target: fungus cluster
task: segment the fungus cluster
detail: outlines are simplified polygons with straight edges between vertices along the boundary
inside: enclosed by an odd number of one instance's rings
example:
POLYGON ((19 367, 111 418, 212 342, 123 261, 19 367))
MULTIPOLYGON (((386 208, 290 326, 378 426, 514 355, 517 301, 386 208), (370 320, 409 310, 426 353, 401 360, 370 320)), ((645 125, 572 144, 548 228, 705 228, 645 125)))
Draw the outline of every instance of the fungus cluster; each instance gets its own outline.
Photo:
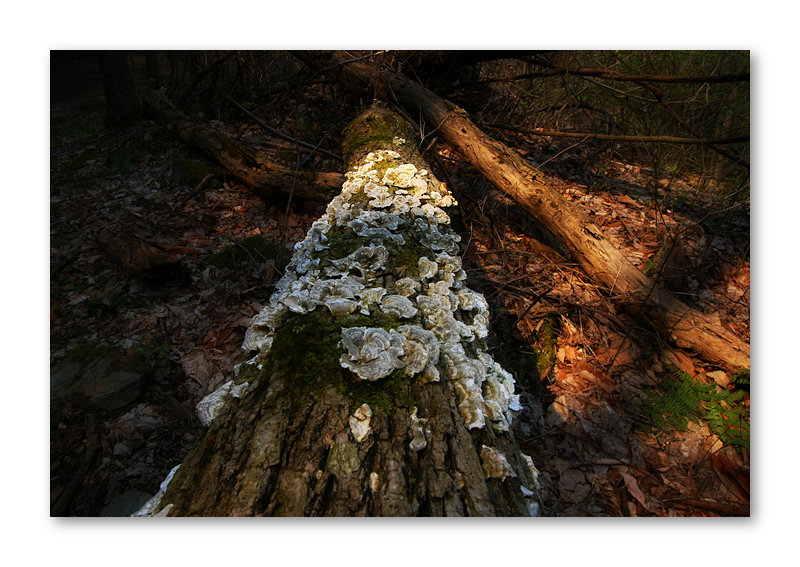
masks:
MULTIPOLYGON (((247 351, 269 352, 279 326, 293 313, 303 315, 318 309, 328 309, 333 318, 342 322, 340 365, 363 381, 379 381, 399 370, 424 382, 451 379, 458 395, 460 413, 468 429, 484 427, 488 421, 497 431, 507 431, 515 412, 520 409, 512 376, 500 367, 484 349, 488 323, 488 305, 482 295, 467 288, 458 250, 459 237, 452 229, 445 208, 456 204, 449 192, 425 170, 404 162, 396 151, 382 150, 367 154, 361 165, 348 172, 341 193, 331 201, 324 215, 314 222, 305 239, 295 245, 294 255, 267 306, 252 319, 242 346, 247 351), (347 317, 354 313, 375 316, 384 326, 369 327, 344 324, 347 317)), ((422 445, 424 438, 417 438, 416 446, 422 445)))

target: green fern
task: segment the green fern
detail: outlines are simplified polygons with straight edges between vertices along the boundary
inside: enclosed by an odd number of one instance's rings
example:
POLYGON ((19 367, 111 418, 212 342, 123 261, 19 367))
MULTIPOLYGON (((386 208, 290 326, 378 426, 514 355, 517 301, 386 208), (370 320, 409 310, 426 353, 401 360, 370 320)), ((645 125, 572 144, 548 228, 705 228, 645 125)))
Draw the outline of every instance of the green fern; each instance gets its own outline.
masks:
MULTIPOLYGON (((746 392, 739 390, 718 392, 715 385, 695 381, 687 374, 673 367, 668 367, 667 372, 662 376, 657 389, 649 394, 649 398, 641 407, 641 428, 652 430, 662 429, 685 430, 690 420, 697 423, 704 420, 713 432, 719 436, 723 443, 749 449, 749 408, 742 403, 746 392)), ((749 371, 746 378, 738 372, 734 379, 740 380, 736 384, 749 387, 749 371)))

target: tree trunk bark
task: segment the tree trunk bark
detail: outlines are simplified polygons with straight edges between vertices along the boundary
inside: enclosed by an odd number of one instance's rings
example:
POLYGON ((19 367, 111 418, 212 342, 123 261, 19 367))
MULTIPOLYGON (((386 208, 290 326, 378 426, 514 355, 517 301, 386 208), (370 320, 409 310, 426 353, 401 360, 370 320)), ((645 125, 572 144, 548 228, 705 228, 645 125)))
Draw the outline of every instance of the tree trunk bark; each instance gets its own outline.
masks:
POLYGON ((519 404, 512 378, 486 352, 488 313, 485 298, 467 288, 456 245, 460 238, 452 231, 444 208, 455 204, 445 187, 434 178, 413 145, 413 128, 396 114, 376 105, 347 129, 343 154, 351 169, 340 193, 295 249, 295 254, 267 307, 255 317, 245 337, 245 349, 256 355, 240 366, 237 378, 199 404, 201 415, 212 423, 160 494, 142 510, 142 514, 237 516, 506 516, 537 514, 537 472, 530 458, 521 452, 509 428, 519 404))
POLYGON ((259 196, 270 199, 280 195, 285 196, 291 194, 297 198, 316 201, 328 201, 329 192, 341 186, 345 176, 337 173, 293 171, 259 159, 253 150, 217 130, 212 129, 197 123, 173 107, 162 93, 159 91, 146 94, 144 98, 146 114, 155 121, 173 132, 185 143, 218 163, 259 196))
MULTIPOLYGON (((583 210, 565 199, 547 182, 543 173, 526 162, 513 150, 488 136, 473 124, 465 111, 439 97, 421 85, 412 82, 402 74, 387 70, 380 71, 360 61, 341 65, 342 81, 361 90, 373 82, 377 88, 383 88, 412 114, 421 112, 429 131, 441 136, 456 147, 468 161, 501 190, 511 197, 565 245, 575 259, 591 278, 605 287, 622 302, 634 310, 642 312, 677 346, 694 351, 706 360, 732 370, 750 367, 750 346, 727 330, 711 317, 686 305, 670 293, 658 287, 611 244, 583 210)), ((344 55, 334 54, 342 60, 344 55)))
POLYGON ((137 93, 126 53, 119 51, 98 51, 97 56, 98 66, 103 84, 106 102, 106 124, 113 128, 126 126, 141 118, 142 102, 137 93))

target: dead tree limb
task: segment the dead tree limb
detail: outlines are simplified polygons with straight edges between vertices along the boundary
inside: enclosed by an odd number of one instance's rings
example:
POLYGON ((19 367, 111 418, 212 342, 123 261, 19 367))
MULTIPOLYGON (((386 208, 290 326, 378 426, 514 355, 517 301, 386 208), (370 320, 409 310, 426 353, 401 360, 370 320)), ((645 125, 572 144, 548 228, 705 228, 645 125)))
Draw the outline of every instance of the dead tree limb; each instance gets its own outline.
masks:
POLYGON ((708 361, 730 369, 739 369, 750 366, 750 346, 724 327, 712 317, 688 306, 666 290, 655 287, 655 283, 633 265, 603 234, 583 209, 565 199, 548 181, 544 174, 521 158, 518 153, 487 135, 474 125, 466 112, 401 74, 390 70, 378 70, 364 63, 352 63, 341 67, 343 82, 361 90, 377 77, 373 85, 394 99, 410 113, 422 116, 429 132, 435 132, 457 148, 464 157, 502 191, 506 193, 562 242, 585 272, 631 309, 640 312, 676 345, 694 351, 708 361))
POLYGON ((299 146, 309 149, 313 152, 318 152, 341 161, 341 157, 329 151, 304 141, 288 135, 270 126, 254 114, 245 108, 224 92, 223 97, 267 131, 281 138, 299 146))
MULTIPOLYGON (((661 106, 679 126, 687 132, 699 138, 703 137, 695 129, 679 116, 666 99, 664 92, 658 88, 645 82, 639 82, 640 85, 650 91, 655 97, 657 101, 661 106)), ((735 163, 744 166, 748 171, 750 167, 749 161, 734 155, 712 144, 707 146, 720 155, 729 159, 735 163)))
POLYGON ((734 136, 719 138, 690 138, 670 136, 647 136, 625 135, 614 135, 595 133, 568 132, 540 129, 534 129, 505 124, 492 123, 485 126, 538 136, 561 137, 583 139, 593 139, 607 141, 652 143, 665 143, 691 145, 731 144, 736 143, 749 142, 751 136, 734 136))
POLYGON ((623 73, 609 69, 595 68, 583 68, 571 69, 551 63, 539 55, 533 57, 532 62, 537 65, 549 68, 551 70, 520 75, 512 79, 533 78, 567 75, 595 77, 614 81, 674 83, 684 84, 689 83, 707 83, 712 84, 742 82, 750 82, 750 73, 737 73, 701 76, 695 75, 667 75, 623 73))
POLYGON ((344 176, 338 173, 316 172, 296 172, 259 159, 252 149, 219 131, 197 123, 173 107, 160 91, 148 93, 144 98, 146 114, 161 125, 173 132, 185 143, 219 164, 259 196, 266 198, 292 194, 298 198, 317 201, 325 201, 329 199, 328 191, 334 190, 341 186, 344 176))
POLYGON ((432 174, 413 144, 413 126, 383 107, 374 107, 348 127, 344 145, 350 171, 344 187, 298 247, 268 306, 252 320, 243 345, 255 357, 241 365, 236 379, 201 402, 202 417, 211 423, 164 489, 139 515, 398 516, 521 516, 537 512, 537 470, 518 446, 508 426, 519 403, 512 378, 486 352, 488 306, 484 298, 466 287, 457 241, 444 208, 454 205, 451 196, 432 174))

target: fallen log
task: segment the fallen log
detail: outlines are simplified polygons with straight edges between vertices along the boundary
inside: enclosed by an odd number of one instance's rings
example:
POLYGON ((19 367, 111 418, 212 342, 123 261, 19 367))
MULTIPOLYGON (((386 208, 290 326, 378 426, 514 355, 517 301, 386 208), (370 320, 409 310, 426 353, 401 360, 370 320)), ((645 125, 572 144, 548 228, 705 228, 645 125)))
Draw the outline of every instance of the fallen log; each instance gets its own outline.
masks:
POLYGON ((186 250, 173 246, 159 247, 137 237, 129 235, 124 237, 116 236, 107 230, 102 230, 95 236, 98 247, 112 260, 116 263, 127 273, 134 276, 145 278, 156 276, 160 270, 177 265, 185 255, 186 250))
POLYGON ((144 103, 146 115, 162 126, 173 132, 185 143, 216 162, 256 194, 265 198, 273 198, 280 195, 315 201, 329 201, 329 191, 338 190, 345 178, 340 173, 296 171, 280 167, 268 161, 260 160, 252 149, 219 131, 197 123, 172 106, 161 91, 144 94, 144 103))
MULTIPOLYGON (((547 229, 566 247, 583 270, 595 281, 603 286, 624 305, 641 314, 678 346, 695 352, 707 361, 728 369, 735 370, 750 367, 750 349, 748 344, 726 329, 715 318, 688 306, 666 290, 662 289, 639 270, 607 239, 583 209, 565 199, 547 180, 545 175, 525 161, 518 153, 481 131, 470 119, 467 112, 399 73, 389 70, 381 70, 360 61, 341 65, 338 69, 342 83, 362 91, 372 85, 386 97, 394 100, 412 115, 421 115, 425 122, 427 131, 435 133, 457 148, 464 157, 498 188, 513 199, 547 229)), ((341 60, 345 55, 336 52, 332 59, 341 60)))
POLYGON ((519 449, 509 425, 519 407, 512 377, 486 353, 488 307, 482 295, 467 289, 455 235, 444 208, 455 204, 445 187, 433 177, 412 142, 413 126, 383 107, 374 107, 348 127, 344 145, 350 171, 341 191, 296 250, 268 306, 252 320, 243 345, 254 357, 240 366, 237 377, 199 403, 200 416, 211 425, 156 496, 137 515, 203 516, 516 516, 537 514, 537 469, 519 449))

